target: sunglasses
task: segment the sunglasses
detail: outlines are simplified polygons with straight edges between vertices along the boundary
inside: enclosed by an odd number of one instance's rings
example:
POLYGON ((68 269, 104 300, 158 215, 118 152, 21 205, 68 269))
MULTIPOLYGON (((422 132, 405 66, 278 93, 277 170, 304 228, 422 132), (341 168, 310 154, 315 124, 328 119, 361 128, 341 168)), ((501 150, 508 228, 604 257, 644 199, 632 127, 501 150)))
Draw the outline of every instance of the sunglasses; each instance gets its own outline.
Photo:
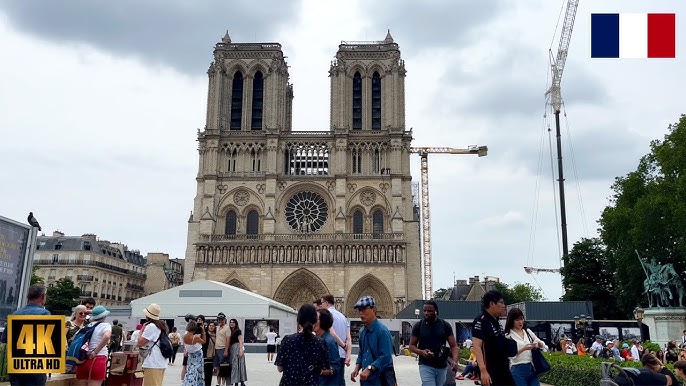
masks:
POLYGON ((86 315, 86 313, 84 312, 80 312, 77 314, 82 315, 86 315))

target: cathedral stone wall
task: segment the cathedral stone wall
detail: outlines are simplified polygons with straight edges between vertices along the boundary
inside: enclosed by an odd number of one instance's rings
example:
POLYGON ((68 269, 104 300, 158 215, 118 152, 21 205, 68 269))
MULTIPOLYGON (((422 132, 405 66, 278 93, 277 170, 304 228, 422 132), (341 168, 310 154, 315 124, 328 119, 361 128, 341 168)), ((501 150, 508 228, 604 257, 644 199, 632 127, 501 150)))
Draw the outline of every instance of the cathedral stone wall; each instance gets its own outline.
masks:
POLYGON ((343 42, 331 66, 331 120, 329 129, 318 131, 293 131, 290 126, 293 88, 288 82, 288 67, 279 43, 233 43, 228 35, 215 47, 214 60, 208 71, 209 83, 206 128, 198 133, 199 161, 194 209, 190 216, 184 281, 211 279, 247 289, 297 308, 328 293, 336 297, 337 307, 350 315, 356 315, 352 307, 359 296, 372 295, 378 300, 380 316, 391 317, 409 301, 421 298, 421 279, 418 210, 412 196, 409 161, 412 133, 404 128, 404 66, 399 49, 389 33, 385 40, 377 42, 343 42))

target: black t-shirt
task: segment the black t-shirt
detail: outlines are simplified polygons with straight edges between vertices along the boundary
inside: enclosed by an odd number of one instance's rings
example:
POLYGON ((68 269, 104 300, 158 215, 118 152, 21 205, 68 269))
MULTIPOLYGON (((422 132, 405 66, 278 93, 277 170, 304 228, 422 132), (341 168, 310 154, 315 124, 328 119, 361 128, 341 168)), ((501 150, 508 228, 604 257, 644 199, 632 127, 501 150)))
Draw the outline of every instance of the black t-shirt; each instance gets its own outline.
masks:
POLYGON ((509 367, 509 359, 507 355, 506 344, 506 338, 498 320, 485 311, 474 319, 472 330, 472 337, 483 340, 483 349, 485 352, 485 364, 492 379, 494 385, 512 385, 513 383, 509 367))
POLYGON ((661 374, 671 376, 673 383, 672 381, 672 386, 681 386, 681 385, 677 377, 667 368, 666 367, 662 367, 662 369, 660 372, 661 374))
POLYGON ((242 335, 241 330, 237 329, 231 333, 230 338, 229 344, 232 345, 235 343, 238 343, 239 341, 238 337, 242 335))
POLYGON ((446 344, 448 337, 454 335, 451 326, 440 318, 436 318, 433 322, 429 322, 425 319, 418 322, 413 326, 412 332, 412 336, 418 338, 417 347, 422 350, 427 349, 434 353, 434 358, 425 358, 419 355, 419 365, 426 365, 437 368, 445 368, 448 363, 444 360, 438 360, 441 348, 446 344))
POLYGON ((667 384, 666 376, 660 373, 653 372, 649 369, 645 368, 639 368, 639 375, 635 375, 630 371, 636 371, 633 369, 626 370, 629 376, 633 382, 633 384, 623 376, 617 375, 613 380, 620 386, 666 386, 667 384))

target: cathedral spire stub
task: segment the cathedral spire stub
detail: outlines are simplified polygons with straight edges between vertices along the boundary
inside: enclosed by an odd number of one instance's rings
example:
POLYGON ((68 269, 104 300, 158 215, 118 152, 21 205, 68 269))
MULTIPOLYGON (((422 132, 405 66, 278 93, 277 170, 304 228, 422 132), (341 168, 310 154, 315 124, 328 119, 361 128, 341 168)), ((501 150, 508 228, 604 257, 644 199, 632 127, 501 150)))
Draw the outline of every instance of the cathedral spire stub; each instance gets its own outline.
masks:
POLYGON ((394 42, 394 41, 390 33, 390 29, 389 28, 386 36, 384 40, 384 43, 389 44, 394 42))
POLYGON ((226 32, 222 39, 222 43, 229 44, 231 43, 231 39, 228 30, 226 30, 226 32))

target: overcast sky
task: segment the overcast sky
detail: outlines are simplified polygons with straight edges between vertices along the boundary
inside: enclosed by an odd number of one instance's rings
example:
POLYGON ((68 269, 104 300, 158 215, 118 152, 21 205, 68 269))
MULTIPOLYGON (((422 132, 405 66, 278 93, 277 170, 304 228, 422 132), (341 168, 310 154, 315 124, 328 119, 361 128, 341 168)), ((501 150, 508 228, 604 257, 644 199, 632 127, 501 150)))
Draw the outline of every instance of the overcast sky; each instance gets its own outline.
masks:
MULTIPOLYGON (((198 158, 196 136, 205 121, 207 74, 213 47, 228 29, 234 42, 280 42, 288 61, 294 91, 293 124, 294 130, 329 129, 329 65, 341 40, 383 40, 388 28, 400 47, 406 66, 406 125, 413 128, 414 146, 448 146, 489 145, 488 157, 434 155, 429 157, 433 252, 434 289, 474 275, 499 277, 510 285, 529 282, 540 287, 550 301, 562 295, 560 274, 525 274, 524 265, 558 269, 560 252, 548 141, 555 142, 553 121, 546 114, 544 94, 549 83, 549 47, 556 53, 559 40, 553 36, 563 2, 559 0, 498 0, 357 1, 337 2, 317 0, 289 1, 213 1, 195 2, 172 0, 99 2, 70 0, 56 2, 0 0, 0 182, 0 215, 23 222, 32 210, 48 235, 57 228, 69 235, 96 233, 100 238, 124 243, 145 253, 158 251, 184 258, 189 213, 193 204, 198 158)), ((597 220, 608 200, 613 179, 634 170, 641 155, 648 153, 650 140, 661 138, 685 110, 686 76, 683 65, 686 4, 671 0, 609 0, 601 2, 580 1, 562 86, 567 118, 562 121, 570 247, 583 236, 596 236, 597 220), (590 60, 590 14, 599 12, 677 12, 677 60, 590 60)), ((419 181, 419 161, 413 158, 413 177, 419 181)))

